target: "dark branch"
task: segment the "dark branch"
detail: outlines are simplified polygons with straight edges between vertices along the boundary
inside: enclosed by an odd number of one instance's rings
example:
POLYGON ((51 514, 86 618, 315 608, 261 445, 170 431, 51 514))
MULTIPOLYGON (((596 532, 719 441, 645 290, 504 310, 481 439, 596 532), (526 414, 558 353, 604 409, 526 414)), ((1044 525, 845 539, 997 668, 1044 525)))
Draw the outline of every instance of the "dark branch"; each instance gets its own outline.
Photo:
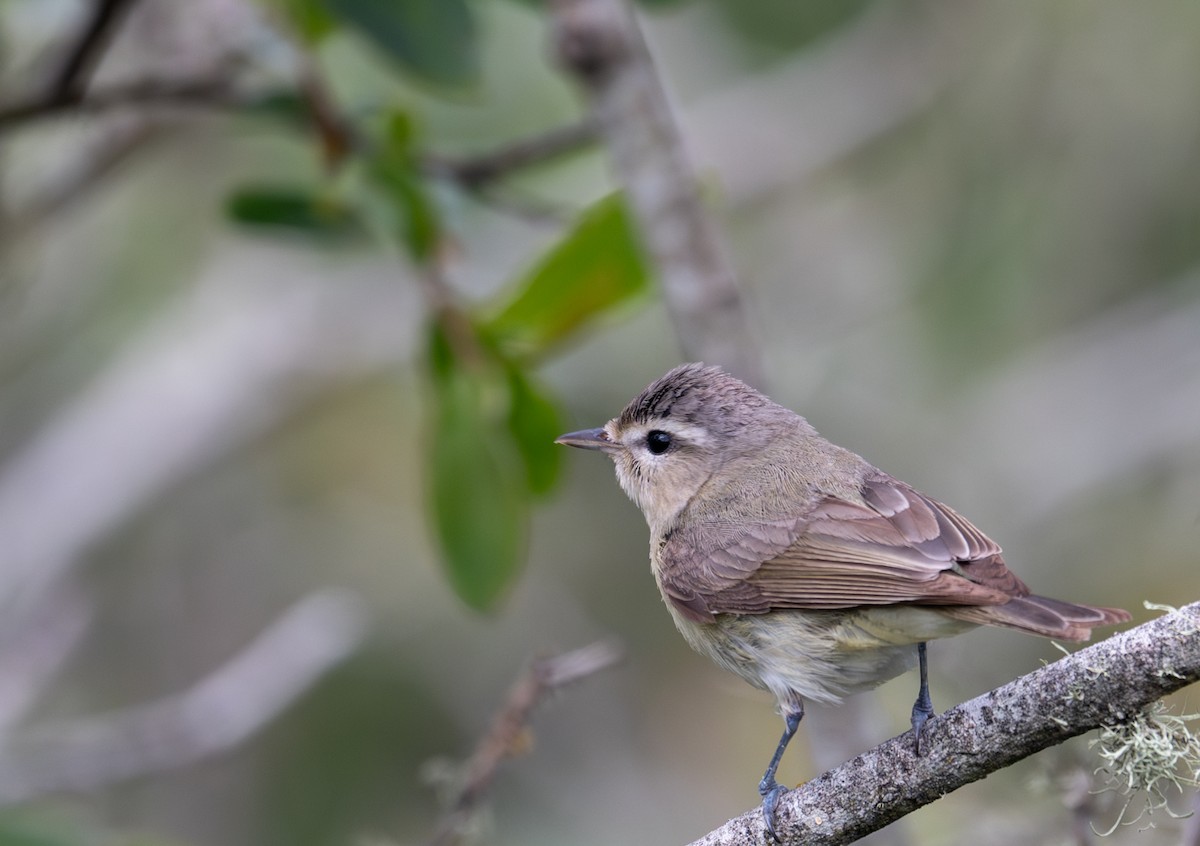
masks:
POLYGON ((129 107, 178 106, 218 108, 242 107, 248 105, 246 98, 234 91, 226 74, 222 73, 206 78, 180 81, 149 79, 114 85, 105 89, 86 94, 79 91, 71 91, 56 97, 36 97, 0 105, 0 133, 18 125, 71 113, 93 115, 129 107))
MULTIPOLYGON (((925 729, 926 755, 916 757, 910 733, 894 738, 788 793, 780 804, 775 826, 785 843, 827 846, 850 843, 955 790, 1044 749, 1102 726, 1125 722, 1157 700, 1200 679, 1200 602, 1095 644, 948 711, 931 721, 925 729)), ((758 846, 767 841, 760 811, 756 808, 696 841, 692 846, 758 846)))
POLYGON ((470 189, 477 189, 513 171, 578 151, 595 142, 597 138, 597 127, 593 120, 584 120, 577 123, 553 129, 544 133, 515 141, 487 152, 472 157, 424 156, 422 167, 429 175, 452 179, 470 189))
POLYGON ((138 0, 96 0, 89 16, 66 54, 64 62, 51 81, 46 90, 46 100, 56 100, 79 96, 87 86, 92 72, 99 62, 113 35, 117 25, 138 0))

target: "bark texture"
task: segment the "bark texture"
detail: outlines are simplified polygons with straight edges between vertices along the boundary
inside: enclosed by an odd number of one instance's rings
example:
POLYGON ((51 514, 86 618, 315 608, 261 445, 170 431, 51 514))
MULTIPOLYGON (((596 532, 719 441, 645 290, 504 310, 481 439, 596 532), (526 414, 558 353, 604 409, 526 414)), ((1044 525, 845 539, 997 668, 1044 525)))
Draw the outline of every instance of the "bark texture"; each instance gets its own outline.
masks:
MULTIPOLYGON (((923 756, 916 756, 910 732, 896 737, 789 792, 780 802, 775 826, 783 843, 829 846, 850 843, 955 790, 1037 752, 1094 729, 1128 720, 1153 702, 1200 679, 1200 603, 1195 603, 1088 647, 949 710, 928 722, 923 737, 923 756)), ((691 846, 746 846, 769 842, 757 807, 694 842, 691 846)))

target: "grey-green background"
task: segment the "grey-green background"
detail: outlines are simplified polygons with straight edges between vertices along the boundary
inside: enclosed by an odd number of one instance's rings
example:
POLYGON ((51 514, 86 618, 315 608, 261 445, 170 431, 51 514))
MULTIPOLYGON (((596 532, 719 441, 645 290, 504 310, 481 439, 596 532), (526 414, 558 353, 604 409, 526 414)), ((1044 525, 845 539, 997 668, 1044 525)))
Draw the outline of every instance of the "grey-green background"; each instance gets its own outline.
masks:
MULTIPOLYGON (((769 700, 690 654, 661 606, 647 567, 646 528, 600 456, 571 453, 561 488, 535 510, 526 567, 508 598, 489 616, 467 609, 444 578, 425 515, 428 386, 420 365, 424 309, 412 267, 400 256, 364 246, 323 247, 245 233, 223 219, 223 198, 247 179, 302 179, 314 173, 314 152, 290 134, 232 116, 191 116, 77 203, 3 241, 0 300, 0 471, 167 314, 189 309, 196 291, 222 320, 262 288, 388 280, 400 294, 393 330, 410 351, 378 375, 329 390, 265 433, 217 454, 91 548, 83 573, 98 613, 88 636, 34 718, 79 716, 178 691, 234 653, 295 597, 329 583, 361 592, 373 613, 369 645, 258 736, 232 753, 183 770, 6 812, 24 831, 69 831, 69 843, 260 844, 421 843, 439 814, 433 791, 421 778, 433 758, 463 759, 529 656, 615 635, 628 649, 624 663, 554 697, 536 714, 532 750, 500 772, 483 841, 495 844, 684 843, 756 804, 756 781, 781 728, 769 700)), ((1125 608, 1144 621, 1143 600, 1180 605, 1200 595, 1200 12, 1197 4, 1002 0, 856 3, 692 0, 643 10, 648 37, 730 249, 761 343, 773 397, 805 415, 822 433, 963 512, 1003 546, 1011 566, 1039 592, 1125 608)), ((351 109, 390 98, 416 115, 429 150, 468 153, 578 117, 578 98, 549 61, 544 18, 524 4, 478 0, 483 85, 447 96, 409 81, 348 32, 322 45, 317 60, 351 109)), ((539 370, 578 427, 599 425, 682 355, 658 299, 610 317, 539 370)), ((911 843, 1070 843, 1070 813, 1040 775, 1087 750, 1084 742, 1019 764, 908 818, 911 843)), ((557 234, 447 190, 438 193, 457 238, 448 280, 468 300, 490 296, 531 264, 557 234)), ((939 709, 994 687, 1058 655, 1049 642, 989 630, 931 646, 934 699, 939 709)), ((70 120, 8 136, 1 163, 10 204, 66 167, 87 129, 70 120)), ((578 209, 610 189, 602 154, 593 151, 512 179, 510 190, 578 209)), ((78 3, 8 0, 0 9, 13 80, 78 3)), ((907 676, 882 688, 882 721, 864 731, 875 742, 905 729, 915 681, 907 676)), ((814 707, 780 772, 786 783, 815 775, 806 734, 821 733, 829 714, 814 707)), ((1121 829, 1112 843, 1177 843, 1179 824, 1159 814, 1157 830, 1121 829)), ((156 57, 133 37, 114 46, 114 61, 187 63, 180 50, 156 57)), ((177 27, 181 45, 207 36, 185 23, 177 27)), ((181 10, 147 0, 168 21, 181 10)), ((70 485, 70 468, 44 484, 70 485)))

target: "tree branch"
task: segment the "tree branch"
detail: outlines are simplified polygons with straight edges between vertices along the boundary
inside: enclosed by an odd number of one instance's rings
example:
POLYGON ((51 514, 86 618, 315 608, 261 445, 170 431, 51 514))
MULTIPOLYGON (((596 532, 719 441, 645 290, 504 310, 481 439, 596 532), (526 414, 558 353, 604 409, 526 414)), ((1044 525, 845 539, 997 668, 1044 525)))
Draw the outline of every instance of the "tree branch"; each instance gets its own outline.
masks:
POLYGON ((8 130, 14 126, 71 112, 79 114, 97 114, 128 107, 173 106, 193 106, 225 108, 246 106, 247 102, 244 96, 234 91, 228 73, 218 72, 213 75, 197 79, 181 80, 145 79, 119 84, 115 83, 103 89, 87 93, 80 90, 69 90, 56 96, 39 96, 0 105, 0 131, 8 130))
POLYGON ((36 706, 89 630, 94 610, 91 603, 76 584, 67 579, 32 614, 13 623, 11 619, 0 624, 0 686, 0 748, 6 743, 18 725, 36 706))
POLYGON ((554 20, 555 44, 560 60, 581 85, 588 98, 594 118, 610 152, 617 180, 624 189, 644 245, 658 270, 663 293, 685 356, 719 364, 752 383, 762 385, 760 362, 733 271, 715 225, 704 207, 693 168, 687 156, 665 93, 627 0, 553 0, 550 6, 554 20))
POLYGON ((322 391, 378 371, 407 356, 412 341, 396 325, 412 308, 410 293, 388 280, 332 286, 299 270, 278 277, 284 281, 228 282, 218 267, 193 292, 182 297, 38 431, 38 436, 0 465, 0 537, 4 538, 4 554, 0 562, 0 606, 10 620, 85 560, 85 552, 179 480, 280 421, 322 391))
POLYGON ((620 659, 620 649, 612 643, 601 641, 558 656, 535 661, 512 686, 501 709, 496 715, 465 767, 465 775, 447 813, 440 822, 434 835, 429 842, 430 846, 451 846, 461 841, 463 831, 490 786, 501 763, 521 747, 520 739, 536 706, 550 692, 608 667, 620 659))
POLYGON ((597 141, 598 130, 594 120, 586 119, 576 123, 554 128, 541 134, 519 139, 474 156, 454 157, 429 154, 422 158, 422 168, 429 175, 453 180, 470 189, 478 189, 513 171, 580 150, 597 141))
MULTIPOLYGON (((1125 722, 1162 697, 1200 679, 1200 603, 1193 604, 1100 642, 945 712, 926 725, 926 755, 916 756, 910 733, 892 739, 788 793, 780 803, 775 824, 783 842, 820 846, 850 843, 963 786, 1044 749, 1101 726, 1125 722)), ((696 841, 691 846, 760 846, 768 840, 757 807, 696 841)))
POLYGON ((269 722, 295 700, 319 678, 355 650, 365 633, 366 615, 359 599, 337 590, 323 590, 299 602, 234 658, 181 694, 106 715, 41 727, 37 733, 4 745, 0 761, 0 805, 8 805, 56 792, 86 790, 123 780, 188 765, 238 745, 269 722))
POLYGON ((138 0, 95 0, 91 13, 70 48, 60 69, 55 73, 47 90, 46 98, 55 99, 77 95, 85 89, 92 71, 99 62, 119 22, 138 0))

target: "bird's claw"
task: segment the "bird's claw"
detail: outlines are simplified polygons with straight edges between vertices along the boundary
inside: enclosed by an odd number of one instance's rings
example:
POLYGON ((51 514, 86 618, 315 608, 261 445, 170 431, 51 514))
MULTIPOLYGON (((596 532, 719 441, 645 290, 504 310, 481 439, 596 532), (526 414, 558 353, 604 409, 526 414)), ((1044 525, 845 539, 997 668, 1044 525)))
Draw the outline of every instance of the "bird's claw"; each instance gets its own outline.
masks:
POLYGON ((765 827, 772 840, 776 843, 781 843, 780 838, 775 829, 775 813, 780 798, 787 792, 787 788, 773 781, 769 783, 765 781, 759 785, 759 791, 763 798, 762 811, 765 827))
POLYGON ((919 757, 922 753, 922 735, 923 729, 929 719, 933 717, 935 713, 931 703, 927 700, 923 702, 919 699, 913 706, 911 717, 911 723, 915 741, 916 753, 919 757))

